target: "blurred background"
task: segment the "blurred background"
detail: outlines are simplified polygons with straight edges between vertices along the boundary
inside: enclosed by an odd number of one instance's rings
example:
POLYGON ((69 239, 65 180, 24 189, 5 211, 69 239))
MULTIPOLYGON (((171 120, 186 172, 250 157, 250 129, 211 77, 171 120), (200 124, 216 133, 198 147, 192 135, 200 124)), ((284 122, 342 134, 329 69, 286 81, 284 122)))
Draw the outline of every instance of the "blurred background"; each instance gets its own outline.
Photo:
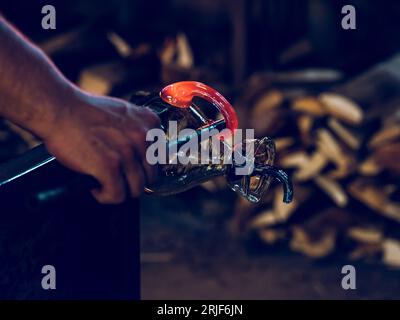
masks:
MULTIPOLYGON (((229 191, 223 178, 213 180, 184 193, 169 197, 142 197, 141 232, 142 299, 243 299, 400 298, 400 54, 400 5, 399 1, 237 0, 147 0, 52 1, 57 13, 56 30, 43 30, 41 9, 47 1, 2 0, 0 11, 48 54, 67 77, 84 89, 96 93, 128 98, 136 90, 159 91, 164 85, 183 80, 199 80, 219 90, 236 108, 241 128, 254 128, 257 137, 271 136, 277 147, 276 163, 291 174, 295 188, 294 202, 289 205, 282 204, 280 187, 273 184, 268 194, 255 206, 229 191), (355 265, 357 273, 357 290, 343 290, 341 268, 347 264, 355 265), (341 26, 342 6, 352 4, 356 10, 356 30, 344 30, 341 26)), ((0 125, 0 161, 7 160, 40 143, 35 137, 5 120, 0 125)))

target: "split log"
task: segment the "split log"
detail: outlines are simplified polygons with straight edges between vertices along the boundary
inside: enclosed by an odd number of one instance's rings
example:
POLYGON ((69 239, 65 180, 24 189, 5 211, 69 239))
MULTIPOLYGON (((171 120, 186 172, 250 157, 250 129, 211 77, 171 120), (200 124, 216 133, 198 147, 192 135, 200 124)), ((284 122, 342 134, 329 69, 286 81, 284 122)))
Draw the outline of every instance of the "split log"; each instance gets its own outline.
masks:
POLYGON ((373 184, 362 178, 358 178, 348 186, 348 190, 351 195, 358 200, 363 203, 368 207, 372 209, 376 212, 380 213, 386 217, 394 220, 400 223, 400 204, 390 201, 387 192, 386 194, 384 189, 377 187, 373 184))
POLYGON ((328 114, 341 120, 347 123, 354 125, 358 125, 362 122, 363 118, 363 112, 360 106, 353 101, 345 97, 338 94, 332 93, 322 93, 319 97, 320 101, 323 105, 328 114))
POLYGON ((327 112, 324 106, 317 98, 311 96, 308 96, 304 97, 300 97, 294 100, 292 104, 292 110, 297 111, 312 115, 313 116, 320 117, 325 116, 327 112))
POLYGON ((348 201, 348 197, 347 195, 339 183, 329 177, 320 175, 314 178, 315 183, 334 201, 336 205, 340 207, 344 207, 347 205, 348 201))

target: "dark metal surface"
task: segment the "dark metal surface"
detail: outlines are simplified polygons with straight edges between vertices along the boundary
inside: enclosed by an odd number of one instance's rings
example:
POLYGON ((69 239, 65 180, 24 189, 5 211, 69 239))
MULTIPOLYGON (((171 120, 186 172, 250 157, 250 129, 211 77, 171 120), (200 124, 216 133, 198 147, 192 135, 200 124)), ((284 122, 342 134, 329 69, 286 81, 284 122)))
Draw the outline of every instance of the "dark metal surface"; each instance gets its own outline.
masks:
POLYGON ((46 164, 55 159, 52 155, 50 155, 44 145, 40 145, 20 156, 0 165, 0 187, 5 184, 16 179, 46 164))

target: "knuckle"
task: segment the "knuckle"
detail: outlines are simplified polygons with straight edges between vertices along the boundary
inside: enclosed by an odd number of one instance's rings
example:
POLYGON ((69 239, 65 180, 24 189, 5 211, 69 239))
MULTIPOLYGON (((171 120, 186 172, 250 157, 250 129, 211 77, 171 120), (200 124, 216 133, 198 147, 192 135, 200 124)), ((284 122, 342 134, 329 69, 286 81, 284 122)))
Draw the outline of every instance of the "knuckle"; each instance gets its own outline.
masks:
POLYGON ((149 121, 152 126, 159 126, 161 122, 160 123, 160 118, 153 112, 149 111, 148 115, 148 119, 149 121))
POLYGON ((143 137, 143 141, 145 139, 147 132, 147 128, 143 125, 139 127, 137 132, 138 136, 142 139, 143 137))
POLYGON ((126 160, 130 160, 128 159, 132 158, 133 151, 133 147, 129 140, 125 140, 127 141, 124 141, 120 148, 120 151, 123 156, 126 160))
POLYGON ((138 126, 140 127, 136 127, 133 131, 133 134, 135 142, 135 143, 140 145, 145 143, 146 142, 146 138, 147 132, 146 128, 142 126, 138 126))
POLYGON ((153 113, 148 107, 144 107, 140 108, 140 110, 142 114, 143 115, 147 115, 153 113))
POLYGON ((123 202, 124 201, 124 197, 121 195, 115 193, 111 193, 107 192, 108 193, 100 194, 97 198, 98 202, 102 203, 103 204, 119 204, 123 202))
POLYGON ((141 113, 142 119, 143 117, 146 122, 146 123, 152 126, 158 125, 160 122, 160 120, 156 113, 146 107, 142 108, 141 109, 141 113))

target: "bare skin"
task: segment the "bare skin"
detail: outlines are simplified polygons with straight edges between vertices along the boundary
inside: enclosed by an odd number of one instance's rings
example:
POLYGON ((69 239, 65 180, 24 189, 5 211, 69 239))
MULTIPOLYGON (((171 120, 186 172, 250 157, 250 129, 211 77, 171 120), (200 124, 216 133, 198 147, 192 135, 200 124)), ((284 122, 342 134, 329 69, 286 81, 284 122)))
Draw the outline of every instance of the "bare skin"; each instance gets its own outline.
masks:
POLYGON ((134 197, 139 197, 146 183, 151 183, 155 177, 154 168, 147 163, 145 158, 146 144, 145 137, 148 130, 159 125, 159 118, 147 108, 138 107, 120 99, 90 94, 81 90, 65 78, 44 53, 17 31, 0 15, 0 115, 30 131, 42 139, 49 151, 63 164, 73 170, 95 177, 101 185, 100 189, 92 190, 94 197, 101 203, 114 204, 123 202, 128 194, 134 197))

